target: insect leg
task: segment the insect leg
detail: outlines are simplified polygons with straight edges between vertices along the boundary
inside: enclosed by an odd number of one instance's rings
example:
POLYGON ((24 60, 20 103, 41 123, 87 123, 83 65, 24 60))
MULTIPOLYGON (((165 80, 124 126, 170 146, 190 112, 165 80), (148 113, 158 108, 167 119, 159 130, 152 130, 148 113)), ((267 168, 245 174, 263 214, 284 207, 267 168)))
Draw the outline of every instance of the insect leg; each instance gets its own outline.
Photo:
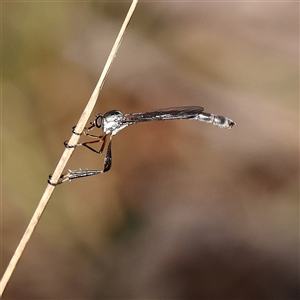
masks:
POLYGON ((103 150, 105 146, 106 139, 106 135, 102 135, 104 136, 93 136, 99 139, 98 140, 85 142, 76 144, 77 145, 69 145, 67 140, 66 142, 65 140, 64 144, 66 148, 74 148, 78 146, 84 146, 91 150, 92 151, 99 154, 102 154, 103 150), (101 148, 98 150, 97 150, 90 146, 88 145, 95 143, 99 143, 97 142, 102 142, 101 148))
POLYGON ((101 136, 99 140, 92 141, 86 142, 84 142, 80 144, 77 145, 80 145, 81 147, 81 145, 86 147, 92 151, 99 154, 102 154, 104 148, 106 143, 106 136, 108 135, 103 135, 105 136, 101 136), (97 150, 88 145, 90 144, 97 143, 99 142, 102 141, 101 149, 97 150))
MULTIPOLYGON (((76 126, 73 126, 72 129, 72 133, 78 135, 86 134, 86 132, 79 133, 75 131, 76 126)), ((84 127, 84 129, 88 131, 92 130, 95 126, 92 122, 91 124, 92 125, 88 127, 84 127)))
POLYGON ((111 149, 112 141, 112 136, 111 134, 110 139, 107 149, 106 155, 104 161, 104 167, 102 172, 106 172, 110 170, 112 163, 112 153, 111 149))
POLYGON ((78 169, 80 170, 68 170, 70 171, 66 174, 63 174, 61 175, 56 183, 51 182, 52 175, 49 175, 48 183, 53 186, 57 186, 57 185, 61 184, 66 181, 70 181, 73 179, 74 179, 91 176, 96 175, 102 172, 103 171, 95 170, 84 170, 78 169))
MULTIPOLYGON (((95 126, 94 122, 93 124, 92 122, 91 125, 92 126, 86 127, 83 128, 87 131, 84 131, 81 133, 76 132, 75 130, 76 126, 73 126, 72 129, 72 133, 80 136, 83 135, 89 136, 89 137, 101 139, 102 137, 103 136, 98 136, 89 134, 88 132, 94 128, 95 126)), ((66 142, 65 140, 64 144, 66 148, 74 148, 78 145, 69 145, 67 140, 66 142)))
MULTIPOLYGON (((112 163, 112 153, 111 149, 112 141, 112 136, 110 136, 110 140, 107 149, 106 155, 104 161, 103 170, 80 170, 82 169, 76 170, 69 170, 69 172, 65 174, 62 174, 56 183, 51 182, 52 175, 49 175, 48 183, 51 185, 55 186, 60 184, 66 181, 70 181, 74 179, 91 176, 106 172, 110 170, 112 163)), ((96 150, 86 145, 82 144, 83 145, 89 148, 98 153, 96 150)), ((99 142, 97 141, 92 141, 95 142, 99 142)), ((102 143, 105 144, 105 141, 102 143)))

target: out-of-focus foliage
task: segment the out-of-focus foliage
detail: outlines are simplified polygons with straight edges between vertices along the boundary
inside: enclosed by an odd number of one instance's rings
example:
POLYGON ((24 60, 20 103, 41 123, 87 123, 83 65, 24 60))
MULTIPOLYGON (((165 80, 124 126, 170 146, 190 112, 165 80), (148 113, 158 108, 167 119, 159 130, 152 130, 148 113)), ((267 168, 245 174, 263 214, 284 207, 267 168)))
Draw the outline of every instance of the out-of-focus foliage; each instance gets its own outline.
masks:
MULTIPOLYGON (((191 121, 161 122, 136 125, 117 135, 113 142, 113 166, 109 173, 67 183, 57 188, 7 288, 4 299, 254 299, 295 299, 298 295, 299 238, 298 234, 299 166, 299 35, 299 4, 280 2, 140 2, 136 10, 100 96, 95 113, 116 109, 126 112, 135 112, 180 105, 201 105, 207 111, 232 118, 237 124, 232 130, 223 131, 206 124, 191 121)), ((63 150, 63 141, 67 140, 93 90, 129 7, 129 2, 2 2, 2 269, 3 273, 24 231, 63 150)), ((69 169, 102 168, 103 157, 78 147, 68 165, 69 169)))

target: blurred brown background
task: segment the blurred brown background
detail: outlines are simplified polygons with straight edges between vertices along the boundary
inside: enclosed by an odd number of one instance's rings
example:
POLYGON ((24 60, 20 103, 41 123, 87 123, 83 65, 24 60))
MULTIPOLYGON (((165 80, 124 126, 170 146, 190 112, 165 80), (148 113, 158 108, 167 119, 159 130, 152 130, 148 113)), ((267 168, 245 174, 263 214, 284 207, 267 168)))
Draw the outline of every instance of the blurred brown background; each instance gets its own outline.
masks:
MULTIPOLYGON (((137 7, 105 84, 94 114, 117 108, 125 113, 143 111, 173 106, 200 105, 207 111, 232 118, 237 124, 232 130, 221 130, 208 124, 189 121, 157 122, 135 125, 119 133, 113 140, 113 167, 108 173, 63 184, 56 189, 47 208, 14 273, 4 295, 4 299, 296 299, 299 295, 299 118, 299 3, 268 2, 140 2, 137 7)), ((2 214, 1 275, 5 269, 35 209, 47 183, 48 174, 52 173, 64 149, 63 141, 67 140, 95 86, 129 7, 130 2, 2 2, 2 214)), ((68 165, 70 169, 102 169, 103 157, 78 147, 68 165)))

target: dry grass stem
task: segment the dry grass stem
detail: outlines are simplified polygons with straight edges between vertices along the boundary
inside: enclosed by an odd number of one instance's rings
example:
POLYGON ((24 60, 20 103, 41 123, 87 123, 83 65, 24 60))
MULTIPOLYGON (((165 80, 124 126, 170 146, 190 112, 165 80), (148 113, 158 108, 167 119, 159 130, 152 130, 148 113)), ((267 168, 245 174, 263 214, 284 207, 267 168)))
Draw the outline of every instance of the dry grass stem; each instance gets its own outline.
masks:
MULTIPOLYGON (((98 82, 82 114, 76 126, 75 131, 78 132, 82 132, 93 110, 98 98, 100 91, 101 90, 116 54, 120 45, 126 29, 132 16, 138 1, 139 0, 133 0, 122 26, 111 51, 103 70, 98 82)), ((44 210, 50 198, 55 187, 49 184, 48 184, 35 211, 23 236, 20 241, 2 278, 0 284, 0 297, 1 297, 10 278, 32 234, 37 225, 44 210)), ((66 148, 61 157, 51 179, 52 182, 57 182, 61 175, 75 148, 66 148)), ((80 136, 73 133, 68 143, 71 145, 75 145, 78 143, 80 136)))

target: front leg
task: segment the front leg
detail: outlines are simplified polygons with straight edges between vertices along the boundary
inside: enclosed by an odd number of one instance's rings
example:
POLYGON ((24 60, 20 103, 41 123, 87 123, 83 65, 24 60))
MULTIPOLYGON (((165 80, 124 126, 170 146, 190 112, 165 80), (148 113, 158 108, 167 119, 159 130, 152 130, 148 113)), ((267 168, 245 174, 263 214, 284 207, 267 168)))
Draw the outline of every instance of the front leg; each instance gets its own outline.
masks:
POLYGON ((103 151, 104 145, 102 145, 100 150, 99 151, 92 148, 93 147, 85 146, 87 145, 91 143, 96 143, 101 141, 102 140, 105 142, 106 133, 105 135, 96 136, 98 135, 93 135, 89 133, 87 133, 95 127, 95 124, 91 122, 91 126, 89 127, 87 127, 83 128, 87 131, 84 131, 81 133, 76 132, 75 130, 76 126, 73 126, 72 129, 72 133, 80 136, 83 135, 85 135, 92 138, 96 138, 100 140, 97 141, 80 143, 75 145, 70 145, 68 144, 68 140, 64 142, 65 147, 68 148, 74 148, 77 146, 82 146, 82 145, 97 153, 101 154, 103 151))

